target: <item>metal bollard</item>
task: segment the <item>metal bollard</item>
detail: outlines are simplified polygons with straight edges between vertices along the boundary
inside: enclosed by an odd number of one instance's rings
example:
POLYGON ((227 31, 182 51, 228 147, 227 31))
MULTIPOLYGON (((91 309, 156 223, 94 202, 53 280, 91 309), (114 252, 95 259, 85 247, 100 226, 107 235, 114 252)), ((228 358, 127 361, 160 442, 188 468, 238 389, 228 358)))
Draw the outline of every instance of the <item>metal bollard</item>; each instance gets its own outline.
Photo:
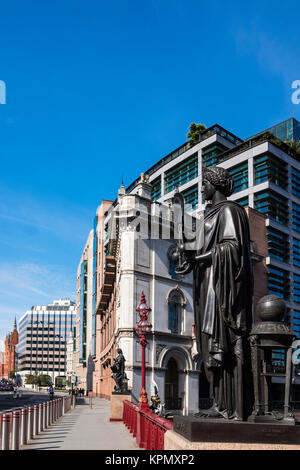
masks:
POLYGON ((66 411, 65 412, 66 403, 66 399, 67 398, 63 397, 62 406, 62 415, 64 415, 66 411))
POLYGON ((55 423, 56 419, 56 405, 55 400, 52 400, 52 423, 55 423))
POLYGON ((51 405, 50 410, 50 417, 51 423, 52 425, 54 421, 53 417, 54 419, 54 402, 52 399, 50 402, 51 405))
POLYGON ((52 426, 51 425, 51 402, 50 400, 47 404, 47 408, 48 422, 48 427, 52 426))
POLYGON ((11 413, 4 413, 2 416, 2 450, 9 450, 10 432, 10 425, 11 413))
POLYGON ((33 432, 34 436, 38 435, 39 433, 39 405, 34 405, 34 413, 33 432))
POLYGON ((21 413, 21 445, 23 445, 27 444, 28 438, 28 409, 26 408, 22 408, 21 413))
POLYGON ((34 407, 29 407, 28 410, 28 439, 33 439, 33 431, 34 413, 34 407))
POLYGON ((39 425, 38 430, 39 428, 39 433, 43 431, 43 404, 39 404, 39 425))
POLYGON ((14 450, 19 450, 20 436, 20 411, 18 410, 14 410, 12 414, 12 442, 11 449, 14 450))
POLYGON ((45 430, 48 426, 47 409, 47 402, 44 402, 43 405, 43 414, 44 428, 45 430))
POLYGON ((62 413, 61 412, 62 399, 60 397, 59 402, 59 418, 60 418, 62 413))

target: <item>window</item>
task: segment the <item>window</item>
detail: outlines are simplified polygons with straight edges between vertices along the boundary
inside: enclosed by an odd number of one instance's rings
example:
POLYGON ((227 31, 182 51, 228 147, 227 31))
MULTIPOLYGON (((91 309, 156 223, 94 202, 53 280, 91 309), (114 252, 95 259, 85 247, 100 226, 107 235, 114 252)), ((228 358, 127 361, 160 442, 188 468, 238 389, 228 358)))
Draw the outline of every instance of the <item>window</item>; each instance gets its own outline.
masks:
POLYGON ((184 184, 189 181, 198 176, 198 153, 195 153, 190 157, 179 164, 176 167, 172 168, 165 173, 165 192, 167 193, 184 184))
POLYGON ((213 166, 215 166, 218 162, 218 155, 219 155, 224 152, 227 148, 219 143, 215 143, 211 145, 202 149, 202 165, 206 167, 213 166))
POLYGON ((178 304, 175 302, 170 302, 169 305, 169 322, 168 327, 171 331, 171 333, 175 333, 178 334, 179 332, 179 311, 178 304))
POLYGON ((300 206, 297 204, 293 202, 292 205, 292 228, 296 231, 300 232, 300 206))
POLYGON ((268 276, 268 280, 269 294, 273 294, 278 296, 284 299, 288 299, 289 295, 289 281, 288 272, 273 266, 269 268, 268 276))
POLYGON ((185 207, 187 211, 191 211, 197 209, 198 207, 198 185, 197 185, 182 192, 185 202, 185 207))
POLYGON ((293 300, 298 303, 300 303, 300 276, 294 273, 293 278, 294 283, 293 290, 293 300))
POLYGON ((300 339, 300 311, 294 310, 293 313, 293 330, 298 339, 299 337, 300 339))
POLYGON ((291 167, 291 190, 293 194, 299 198, 300 198, 300 171, 297 170, 293 167, 291 167))
POLYGON ((255 184, 259 184, 265 181, 269 181, 285 189, 288 185, 287 166, 285 162, 271 154, 267 154, 262 156, 256 157, 254 161, 254 180, 255 184))
POLYGON ((234 193, 238 192, 248 187, 248 163, 246 160, 246 162, 233 168, 229 169, 229 172, 233 179, 234 183, 234 193))
POLYGON ((161 176, 160 176, 151 182, 152 186, 152 200, 154 201, 160 198, 161 196, 161 176))
POLYGON ((184 295, 179 288, 175 288, 170 291, 167 298, 168 306, 168 327, 171 333, 177 334, 181 333, 182 329, 182 310, 186 303, 184 295))
POLYGON ((300 267, 300 240, 294 238, 293 241, 293 264, 296 266, 300 267))
POLYGON ((240 199, 234 201, 237 203, 243 207, 248 207, 249 204, 248 197, 247 197, 240 199))
POLYGON ((279 231, 274 229, 273 227, 269 226, 268 231, 268 247, 269 255, 274 258, 280 261, 287 262, 289 261, 289 243, 287 235, 279 231))
POLYGON ((288 223, 288 203, 286 198, 272 191, 265 191, 260 193, 255 194, 255 209, 277 222, 284 225, 288 223))

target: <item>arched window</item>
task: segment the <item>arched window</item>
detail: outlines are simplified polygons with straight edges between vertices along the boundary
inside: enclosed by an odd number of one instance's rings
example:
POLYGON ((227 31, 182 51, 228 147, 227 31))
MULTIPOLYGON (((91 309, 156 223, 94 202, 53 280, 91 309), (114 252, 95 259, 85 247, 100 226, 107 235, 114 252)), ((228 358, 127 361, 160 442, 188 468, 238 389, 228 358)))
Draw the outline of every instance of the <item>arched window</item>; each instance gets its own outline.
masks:
POLYGON ((176 274, 175 269, 177 265, 177 261, 172 260, 172 256, 173 254, 176 250, 177 245, 173 244, 169 247, 167 254, 167 255, 169 262, 169 273, 173 279, 179 279, 180 277, 180 275, 176 274))
POLYGON ((181 333, 182 328, 183 312, 183 308, 186 303, 184 296, 181 290, 177 287, 171 290, 168 294, 167 300, 168 304, 168 328, 172 333, 177 334, 181 333))

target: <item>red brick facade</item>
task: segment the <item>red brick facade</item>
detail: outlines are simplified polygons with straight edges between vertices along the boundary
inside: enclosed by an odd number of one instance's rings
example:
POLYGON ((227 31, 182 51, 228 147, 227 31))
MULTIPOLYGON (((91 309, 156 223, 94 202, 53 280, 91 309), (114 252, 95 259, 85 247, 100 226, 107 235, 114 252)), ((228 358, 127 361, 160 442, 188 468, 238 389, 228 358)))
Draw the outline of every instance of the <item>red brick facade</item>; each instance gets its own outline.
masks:
POLYGON ((5 341, 4 364, 1 364, 1 376, 4 377, 9 378, 10 371, 11 372, 16 370, 16 346, 18 343, 18 332, 16 327, 16 323, 15 321, 14 330, 8 335, 7 336, 5 341))

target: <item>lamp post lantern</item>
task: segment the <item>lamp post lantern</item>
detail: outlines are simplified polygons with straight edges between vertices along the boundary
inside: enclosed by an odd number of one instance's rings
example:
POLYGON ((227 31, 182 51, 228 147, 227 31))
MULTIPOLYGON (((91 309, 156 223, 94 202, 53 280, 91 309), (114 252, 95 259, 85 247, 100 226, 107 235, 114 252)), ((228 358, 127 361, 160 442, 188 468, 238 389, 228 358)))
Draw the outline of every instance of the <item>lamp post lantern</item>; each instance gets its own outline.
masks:
POLYGON ((140 317, 139 321, 136 328, 136 332, 140 338, 140 343, 142 347, 142 376, 141 391, 139 399, 140 407, 142 409, 149 409, 148 400, 145 385, 145 349, 147 344, 146 335, 151 332, 152 326, 148 318, 148 314, 151 310, 150 306, 146 304, 145 294, 142 291, 141 296, 141 301, 136 310, 140 317))

